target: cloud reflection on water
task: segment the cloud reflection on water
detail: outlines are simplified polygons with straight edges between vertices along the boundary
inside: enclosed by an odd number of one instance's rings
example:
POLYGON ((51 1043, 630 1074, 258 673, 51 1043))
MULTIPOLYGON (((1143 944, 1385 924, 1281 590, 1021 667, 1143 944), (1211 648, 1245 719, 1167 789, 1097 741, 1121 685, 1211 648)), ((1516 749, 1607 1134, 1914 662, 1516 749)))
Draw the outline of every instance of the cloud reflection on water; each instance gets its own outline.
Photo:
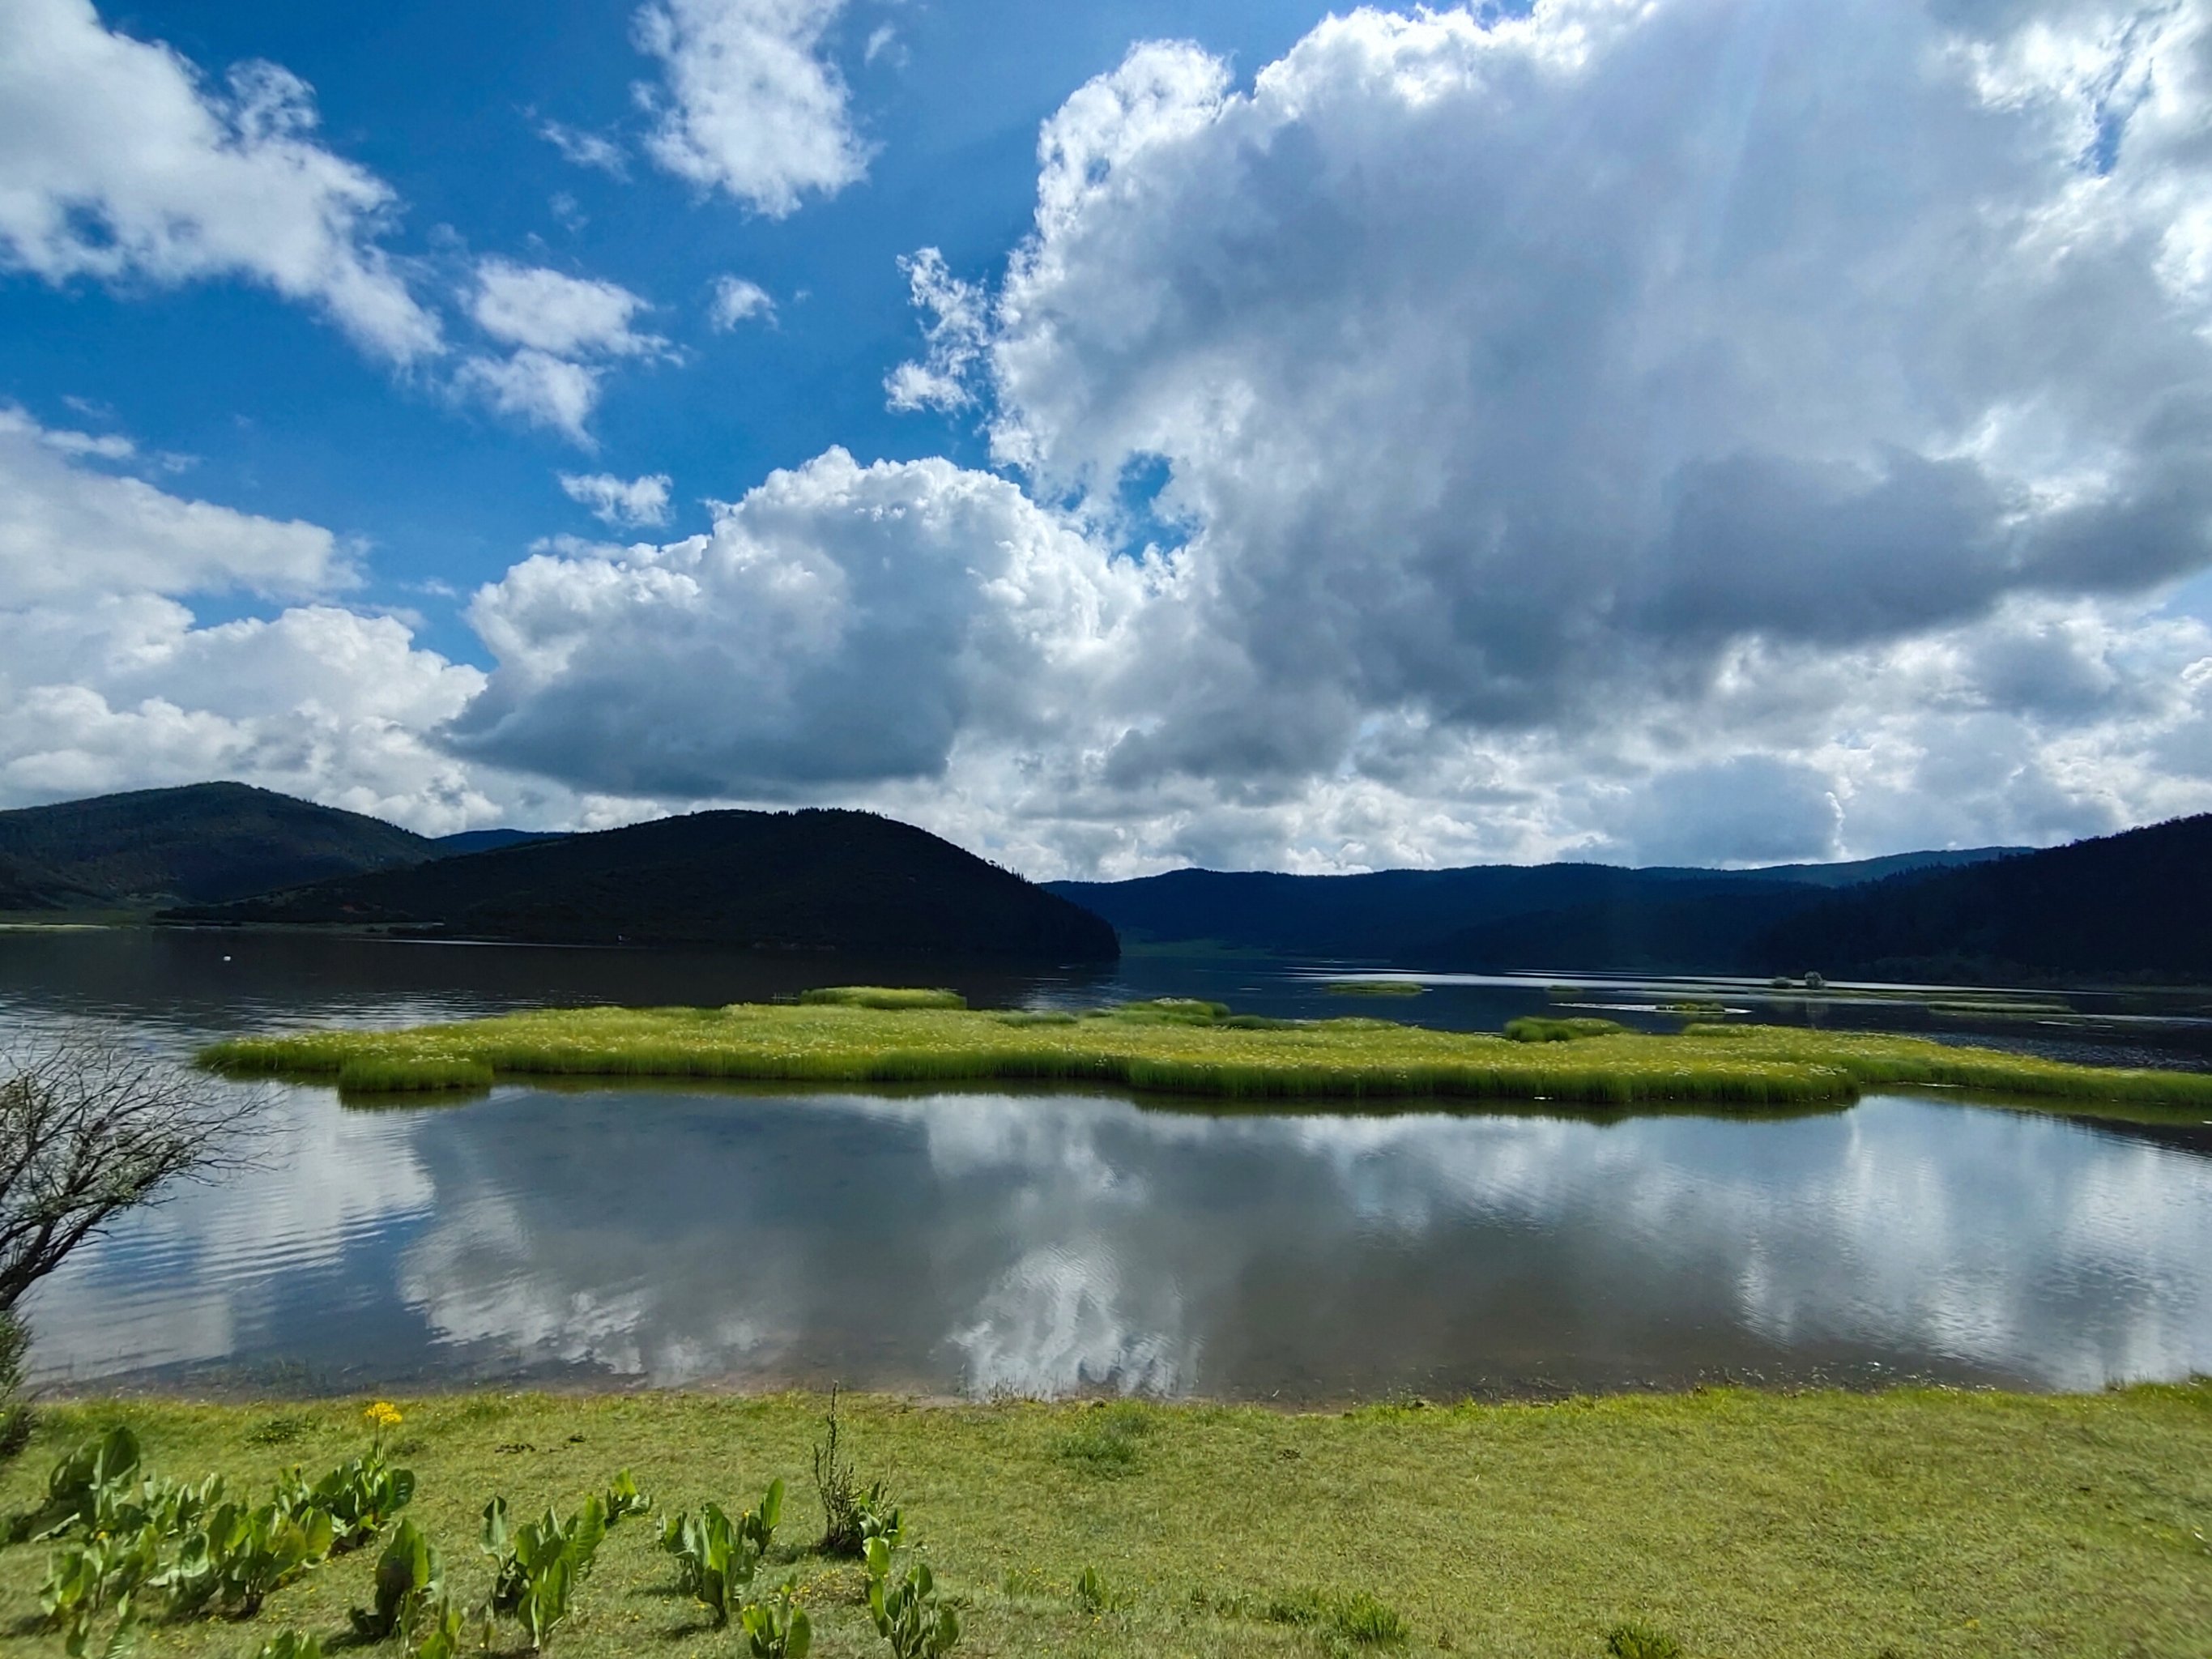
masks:
POLYGON ((1613 1123, 1511 1115, 1216 1116, 1146 1110, 1113 1098, 1008 1095, 757 1097, 643 1091, 551 1094, 516 1089, 464 1109, 363 1118, 303 1093, 294 1165, 133 1223, 78 1267, 39 1315, 42 1365, 87 1372, 190 1359, 304 1358, 315 1366, 461 1377, 582 1370, 657 1383, 805 1382, 981 1394, 1111 1390, 1316 1397, 1413 1388, 1440 1393, 1532 1380, 1595 1388, 1730 1370, 1777 1375, 1873 1364, 1949 1377, 2069 1387, 2212 1369, 2212 1160, 2068 1121, 1922 1101, 1878 1098, 1842 1113, 1760 1123, 1674 1116, 1613 1123), (374 1354, 300 1304, 356 1302, 392 1349, 374 1354), (116 1346, 112 1321, 123 1312, 177 1332, 116 1346), (282 1188, 281 1222, 251 1212, 282 1188), (287 1261, 321 1264, 297 1285, 287 1261))

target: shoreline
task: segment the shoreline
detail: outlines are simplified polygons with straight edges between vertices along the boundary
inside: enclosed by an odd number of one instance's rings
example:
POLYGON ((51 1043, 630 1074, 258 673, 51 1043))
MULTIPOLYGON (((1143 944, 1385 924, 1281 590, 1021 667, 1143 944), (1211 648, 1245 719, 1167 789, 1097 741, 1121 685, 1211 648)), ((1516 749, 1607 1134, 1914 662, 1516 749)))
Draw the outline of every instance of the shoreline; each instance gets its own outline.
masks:
POLYGON ((893 1403, 902 1409, 954 1411, 1021 1407, 1073 1410, 1125 1402, 1158 1410, 1256 1411, 1285 1417, 1338 1416, 1374 1410, 1448 1410, 1565 1406, 1616 1401, 1686 1399, 1719 1392, 1777 1400, 1820 1395, 1873 1398, 1904 1393, 2035 1400, 2101 1398, 2138 1389, 2186 1389, 2212 1381, 2204 1376, 2114 1380, 2096 1388, 2036 1386, 2019 1379, 1970 1381, 1867 1362, 1861 1367, 1812 1366, 1801 1372, 1726 1368, 1582 1384, 1533 1376, 1450 1390, 1395 1387, 1376 1395, 1346 1394, 1133 1394, 1106 1387, 1044 1395, 1007 1389, 968 1395, 926 1385, 848 1388, 820 1378, 708 1376, 665 1382, 607 1375, 360 1381, 325 1389, 182 1376, 169 1380, 130 1373, 87 1380, 80 1386, 27 1379, 21 1393, 36 1409, 76 1412, 129 1403, 241 1411, 270 1407, 325 1407, 374 1395, 441 1400, 495 1398, 580 1401, 647 1399, 750 1401, 828 1398, 833 1388, 842 1396, 893 1403))

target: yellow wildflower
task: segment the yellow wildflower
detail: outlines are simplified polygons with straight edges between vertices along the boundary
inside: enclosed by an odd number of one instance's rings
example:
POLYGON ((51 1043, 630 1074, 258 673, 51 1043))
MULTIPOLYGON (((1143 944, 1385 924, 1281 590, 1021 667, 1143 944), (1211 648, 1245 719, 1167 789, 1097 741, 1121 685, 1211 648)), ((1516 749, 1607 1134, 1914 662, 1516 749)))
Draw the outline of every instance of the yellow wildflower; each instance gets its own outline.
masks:
POLYGON ((386 1401, 377 1401, 368 1407, 363 1413, 365 1419, 380 1431, 398 1426, 403 1420, 403 1413, 392 1403, 386 1401))

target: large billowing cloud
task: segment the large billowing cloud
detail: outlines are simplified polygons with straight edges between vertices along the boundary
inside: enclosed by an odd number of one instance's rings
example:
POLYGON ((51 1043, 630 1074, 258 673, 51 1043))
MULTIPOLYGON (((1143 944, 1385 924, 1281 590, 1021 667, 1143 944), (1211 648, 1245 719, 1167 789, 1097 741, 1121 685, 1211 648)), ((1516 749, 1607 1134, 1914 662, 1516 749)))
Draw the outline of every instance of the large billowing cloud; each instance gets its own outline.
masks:
MULTIPOLYGON (((707 532, 661 544, 546 544, 477 596, 471 615, 496 662, 487 680, 433 659, 414 708, 376 714, 458 780, 548 779, 539 817, 606 817, 705 801, 840 800, 896 811, 1034 873, 1131 873, 1180 860, 1318 869, 1559 855, 1757 861, 2069 836, 2212 805, 2212 629, 2173 596, 2212 554, 2212 0, 2119 10, 2075 3, 1547 0, 1524 17, 1361 11, 1326 21, 1246 86, 1194 46, 1150 44, 1071 97, 1042 132, 1036 225, 995 284, 923 250, 906 267, 926 322, 923 353, 885 382, 895 406, 984 422, 1003 472, 824 454, 717 508, 707 532)), ((800 0, 672 0, 647 12, 646 42, 669 66, 658 158, 773 214, 858 175, 842 88, 819 55, 836 5, 800 0), (781 87, 821 143, 784 149, 781 87)), ((484 265, 471 314, 513 356, 480 362, 519 380, 508 404, 580 436, 603 365, 659 350, 626 290, 515 266, 484 265)), ((47 434, 33 459, 118 515, 150 507, 47 434)))
POLYGON ((459 750, 616 793, 667 798, 799 798, 816 790, 941 775, 957 743, 1058 744, 1085 721, 1087 707, 1127 651, 1122 637, 1148 574, 1127 561, 1109 564, 1068 522, 1036 507, 1006 480, 937 460, 862 467, 836 449, 718 510, 712 532, 661 547, 555 547, 534 556, 477 595, 471 618, 501 660, 491 684, 450 735, 459 750))
POLYGON ((660 0, 639 12, 638 43, 663 64, 666 85, 648 151, 661 166, 706 189, 719 189, 769 217, 787 217, 809 191, 830 196, 865 176, 868 152, 850 124, 848 88, 823 52, 824 37, 844 8, 846 0, 660 0))
POLYGON ((887 382, 895 406, 983 410, 998 458, 1028 489, 940 466, 856 469, 839 455, 772 481, 702 538, 659 550, 546 551, 484 594, 477 616, 502 666, 459 729, 470 750, 606 791, 767 798, 859 793, 1040 869, 1130 870, 1180 859, 1318 867, 1556 854, 1744 860, 1826 856, 1935 841, 2049 840, 2212 803, 2201 732, 2212 636, 2162 596, 2212 560, 2212 40, 2201 3, 2124 15, 2085 7, 1553 1, 1521 19, 1363 11, 1325 21, 1245 88, 1194 46, 1149 45, 1073 96, 1043 131, 1036 224, 994 292, 963 280, 927 250, 908 263, 930 350, 887 382), (1000 575, 1018 548, 1050 548, 1048 590, 1000 575))
POLYGON ((2115 21, 2090 11, 1562 0, 1487 27, 1464 13, 1331 19, 1237 94, 1221 64, 1188 46, 1148 46, 1073 98, 1044 132, 1037 228, 1000 292, 989 360, 999 451, 1050 489, 1108 497, 1133 472, 1164 475, 1158 507, 1196 529, 1188 556, 1209 660, 1125 755, 1130 772, 1232 775, 1329 768, 1378 708, 1473 729, 1589 724, 1626 699, 1698 695, 1741 640, 1849 647, 1976 620, 2011 593, 2135 593, 2212 558, 2212 301, 2202 216, 2212 191, 2212 84, 2201 7, 2115 21), (1286 710, 1300 723, 1260 745, 1218 713, 1223 703, 1286 710), (1962 33, 1987 16, 2010 31, 1990 40, 1962 33))
POLYGON ((240 275, 322 308, 366 348, 402 362, 436 351, 441 336, 436 317, 419 305, 374 238, 394 199, 386 183, 314 143, 315 110, 310 88, 287 70, 266 62, 237 65, 222 91, 208 87, 192 65, 166 46, 106 30, 89 0, 10 0, 0 9, 0 260, 58 283, 78 277, 172 283, 240 275))

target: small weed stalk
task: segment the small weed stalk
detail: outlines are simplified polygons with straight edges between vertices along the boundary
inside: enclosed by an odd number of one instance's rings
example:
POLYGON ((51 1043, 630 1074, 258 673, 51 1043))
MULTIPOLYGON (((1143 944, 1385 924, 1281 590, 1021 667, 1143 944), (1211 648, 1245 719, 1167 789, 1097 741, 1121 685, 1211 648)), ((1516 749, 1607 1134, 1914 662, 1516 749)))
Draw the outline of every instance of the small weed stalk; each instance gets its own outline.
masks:
POLYGON ((884 1538, 893 1548, 903 1539, 899 1510, 887 1502, 887 1482, 879 1479, 862 1486, 852 1460, 842 1455, 838 1390, 833 1386, 824 1421, 826 1438, 813 1448, 813 1476, 824 1516, 824 1531, 818 1548, 824 1555, 848 1559, 861 1558, 871 1538, 884 1538))
POLYGON ((1403 1617, 1390 1606, 1364 1589, 1346 1593, 1309 1588, 1276 1597, 1266 1606, 1263 1616, 1272 1622, 1316 1629, 1333 1650, 1398 1644, 1407 1640, 1410 1633, 1403 1617))
POLYGON ((641 1516, 650 1511, 653 1502, 649 1496, 641 1492, 631 1472, 626 1468, 618 1472, 610 1485, 604 1501, 608 1526, 611 1529, 622 1520, 631 1516, 641 1516))
MULTIPOLYGON (((448 1596, 441 1598, 429 1612, 425 1632, 415 1648, 413 1659, 459 1659, 463 1651, 467 1622, 462 1610, 448 1596)), ((488 1651, 490 1646, 491 1631, 487 1620, 479 1650, 488 1651)))

